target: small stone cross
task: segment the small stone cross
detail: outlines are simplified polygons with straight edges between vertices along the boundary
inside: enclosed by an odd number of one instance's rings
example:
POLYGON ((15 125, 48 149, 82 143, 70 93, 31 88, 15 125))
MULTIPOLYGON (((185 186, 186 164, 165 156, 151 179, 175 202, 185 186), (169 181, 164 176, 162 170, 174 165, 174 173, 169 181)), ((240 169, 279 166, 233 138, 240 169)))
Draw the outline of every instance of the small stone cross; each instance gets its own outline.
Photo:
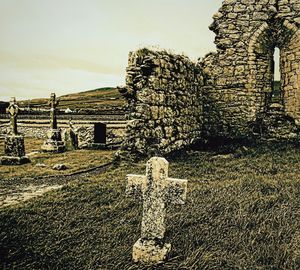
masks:
POLYGON ((53 129, 57 129, 57 122, 56 113, 56 109, 60 101, 56 100, 56 96, 55 93, 51 93, 50 99, 48 103, 51 108, 50 109, 50 128, 53 129))
POLYGON ((17 135, 18 134, 17 127, 17 117, 19 112, 19 108, 17 104, 16 103, 16 99, 15 97, 11 97, 10 104, 8 108, 7 107, 6 112, 10 114, 10 121, 11 131, 13 135, 17 135))
POLYGON ((141 237, 135 244, 133 248, 133 259, 135 262, 152 263, 158 263, 164 260, 171 247, 170 243, 161 245, 164 241, 165 227, 166 205, 170 203, 177 204, 184 204, 186 198, 187 188, 187 180, 168 178, 168 162, 165 158, 153 157, 147 162, 146 175, 127 175, 127 186, 126 193, 129 194, 142 195, 143 201, 143 213, 141 229, 141 237))

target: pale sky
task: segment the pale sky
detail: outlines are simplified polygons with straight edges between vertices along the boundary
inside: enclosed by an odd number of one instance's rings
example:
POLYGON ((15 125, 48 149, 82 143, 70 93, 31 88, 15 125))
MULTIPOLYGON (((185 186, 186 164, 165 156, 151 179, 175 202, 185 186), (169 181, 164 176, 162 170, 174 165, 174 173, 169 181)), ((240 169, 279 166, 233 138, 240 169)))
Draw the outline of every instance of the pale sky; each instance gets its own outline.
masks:
POLYGON ((176 53, 184 53, 193 60, 215 50, 214 39, 215 35, 208 28, 212 21, 212 16, 221 6, 222 0, 74 0, 0 0, 0 100, 8 100, 10 96, 14 96, 18 99, 40 97, 48 97, 53 90, 59 95, 103 87, 125 85, 125 72, 129 52, 145 46, 158 46, 165 49, 169 49, 176 53))

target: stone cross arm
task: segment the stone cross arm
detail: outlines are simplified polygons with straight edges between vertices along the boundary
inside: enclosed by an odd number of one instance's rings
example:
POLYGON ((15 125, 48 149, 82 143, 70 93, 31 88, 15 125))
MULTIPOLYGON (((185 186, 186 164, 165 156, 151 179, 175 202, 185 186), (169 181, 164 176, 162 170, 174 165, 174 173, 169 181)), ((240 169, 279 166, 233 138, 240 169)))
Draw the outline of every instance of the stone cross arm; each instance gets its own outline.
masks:
POLYGON ((187 190, 187 186, 188 180, 184 179, 167 178, 167 189, 165 194, 165 198, 167 202, 174 204, 184 204, 186 200, 187 190))
POLYGON ((51 108, 55 108, 59 105, 59 101, 60 100, 56 99, 56 97, 55 93, 51 93, 50 100, 49 99, 48 104, 51 108))
MULTIPOLYGON (((186 199, 187 189, 187 185, 188 181, 184 179, 180 179, 170 178, 167 177, 167 172, 168 168, 167 167, 168 163, 164 163, 162 167, 164 172, 164 176, 158 179, 158 184, 160 192, 160 196, 163 196, 163 200, 167 203, 180 204, 184 204, 186 199)), ((145 175, 128 174, 126 177, 127 186, 126 189, 126 194, 135 196, 141 199, 145 195, 148 190, 152 188, 153 183, 152 180, 152 176, 148 173, 145 175)))

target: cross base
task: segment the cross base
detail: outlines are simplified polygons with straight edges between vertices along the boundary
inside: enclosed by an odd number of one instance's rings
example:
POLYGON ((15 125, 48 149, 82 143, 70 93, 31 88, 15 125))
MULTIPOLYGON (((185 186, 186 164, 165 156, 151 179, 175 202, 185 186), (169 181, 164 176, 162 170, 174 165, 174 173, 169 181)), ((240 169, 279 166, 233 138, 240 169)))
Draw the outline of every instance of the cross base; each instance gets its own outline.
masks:
POLYGON ((5 156, 20 157, 26 156, 25 155, 25 151, 24 136, 22 135, 7 135, 5 138, 5 156))
POLYGON ((63 142, 61 141, 57 141, 47 139, 41 147, 42 151, 47 152, 51 152, 60 153, 65 151, 65 146, 63 142))
POLYGON ((163 262, 166 258, 171 249, 171 244, 166 243, 160 244, 162 243, 158 243, 154 240, 146 240, 141 238, 134 244, 133 248, 133 252, 132 256, 134 262, 140 262, 146 264, 158 264, 163 262))
POLYGON ((61 138, 61 134, 60 130, 56 129, 50 129, 47 133, 47 138, 48 138, 41 147, 42 151, 47 152, 53 152, 60 153, 65 151, 65 147, 64 143, 61 138))
POLYGON ((48 130, 46 134, 47 138, 47 139, 57 141, 62 141, 61 135, 61 131, 58 129, 52 129, 48 130))
POLYGON ((0 165, 20 165, 24 164, 29 163, 31 162, 29 158, 26 156, 19 157, 9 156, 0 156, 0 165))

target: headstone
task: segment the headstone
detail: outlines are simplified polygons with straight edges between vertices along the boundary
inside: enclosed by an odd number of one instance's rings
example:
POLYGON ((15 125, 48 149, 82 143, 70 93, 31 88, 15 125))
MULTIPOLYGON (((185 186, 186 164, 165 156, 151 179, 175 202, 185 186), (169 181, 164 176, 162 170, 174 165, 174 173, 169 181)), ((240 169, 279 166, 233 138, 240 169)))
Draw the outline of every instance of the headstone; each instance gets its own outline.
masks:
POLYGON ((135 262, 139 262, 147 264, 156 264, 164 261, 171 248, 171 244, 164 243, 166 207, 169 204, 184 204, 186 199, 187 187, 187 180, 176 179, 168 177, 168 162, 165 158, 153 157, 147 162, 146 175, 127 175, 127 186, 126 193, 136 195, 142 196, 143 202, 143 213, 141 229, 141 238, 133 245, 133 259, 135 262))
POLYGON ((29 158, 25 155, 25 150, 24 137, 22 134, 18 133, 17 124, 17 117, 19 112, 19 108, 14 97, 12 97, 10 101, 10 104, 6 111, 10 116, 10 130, 8 134, 5 138, 4 147, 4 151, 5 155, 0 157, 0 164, 3 165, 18 165, 30 162, 29 158))
POLYGON ((78 147, 78 140, 77 135, 74 130, 72 124, 71 119, 69 122, 69 128, 65 129, 62 134, 62 138, 64 142, 65 148, 65 150, 70 151, 76 150, 78 147))
POLYGON ((65 147, 61 137, 61 132, 58 128, 57 124, 57 120, 56 113, 59 102, 56 98, 56 97, 55 93, 51 93, 49 104, 50 108, 50 128, 47 133, 47 138, 43 145, 42 145, 41 149, 46 152, 63 152, 65 149, 65 147))
POLYGON ((106 124, 102 123, 95 123, 94 126, 94 143, 101 144, 106 144, 106 124))

